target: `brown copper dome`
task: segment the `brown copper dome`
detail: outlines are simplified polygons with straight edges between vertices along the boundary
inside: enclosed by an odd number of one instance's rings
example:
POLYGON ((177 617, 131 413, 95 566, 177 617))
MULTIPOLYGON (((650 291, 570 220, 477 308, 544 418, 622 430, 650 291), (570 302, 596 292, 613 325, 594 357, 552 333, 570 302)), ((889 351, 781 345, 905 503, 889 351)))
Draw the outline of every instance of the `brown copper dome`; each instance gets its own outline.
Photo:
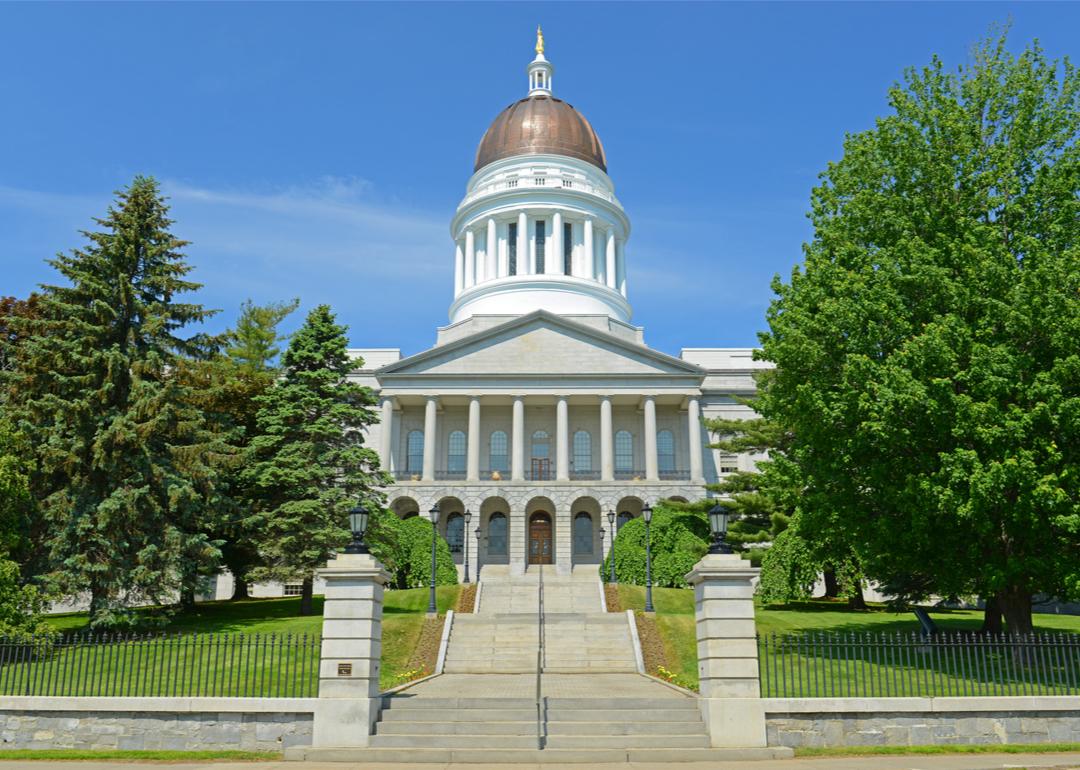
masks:
POLYGON ((478 148, 474 170, 478 170, 492 162, 512 156, 535 154, 553 154, 567 156, 590 163, 606 172, 606 157, 599 138, 585 117, 565 101, 546 95, 535 95, 511 104, 497 116, 485 134, 478 148))

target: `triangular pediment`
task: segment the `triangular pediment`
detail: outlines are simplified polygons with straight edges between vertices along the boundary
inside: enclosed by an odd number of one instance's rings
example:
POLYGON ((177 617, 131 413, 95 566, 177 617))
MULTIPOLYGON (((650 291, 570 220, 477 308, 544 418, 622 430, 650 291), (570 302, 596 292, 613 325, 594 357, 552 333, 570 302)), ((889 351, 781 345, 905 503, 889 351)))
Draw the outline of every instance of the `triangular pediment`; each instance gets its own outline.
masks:
POLYGON ((379 370, 378 376, 390 375, 487 376, 538 376, 579 375, 624 376, 656 375, 701 376, 705 372, 695 365, 545 311, 536 311, 525 316, 401 360, 379 370))

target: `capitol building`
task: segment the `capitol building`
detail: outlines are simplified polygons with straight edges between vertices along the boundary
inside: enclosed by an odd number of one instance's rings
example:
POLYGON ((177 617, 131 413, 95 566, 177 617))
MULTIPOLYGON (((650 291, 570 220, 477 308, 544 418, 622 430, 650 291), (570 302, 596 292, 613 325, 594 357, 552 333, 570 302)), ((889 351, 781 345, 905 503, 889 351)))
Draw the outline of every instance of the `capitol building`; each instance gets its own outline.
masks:
POLYGON ((535 58, 527 67, 527 94, 499 112, 479 142, 473 173, 450 224, 447 258, 455 262, 447 325, 437 328, 433 347, 403 358, 399 349, 354 349, 364 366, 351 377, 379 394, 382 423, 371 428, 369 440, 395 481, 387 491, 388 506, 400 516, 426 515, 437 504, 441 512, 438 528, 460 563, 467 536, 472 563, 503 565, 511 575, 524 573, 530 564, 552 564, 559 575, 602 561, 612 539, 607 514, 614 512, 617 527, 660 498, 693 501, 705 496, 704 486, 733 471, 753 468, 753 458, 712 451, 703 418, 753 416, 735 397, 754 394, 753 371, 761 367, 748 348, 685 348, 677 357, 648 347, 643 327, 634 324, 631 220, 617 197, 600 137, 582 113, 555 95, 555 68, 546 58, 539 34, 535 58))

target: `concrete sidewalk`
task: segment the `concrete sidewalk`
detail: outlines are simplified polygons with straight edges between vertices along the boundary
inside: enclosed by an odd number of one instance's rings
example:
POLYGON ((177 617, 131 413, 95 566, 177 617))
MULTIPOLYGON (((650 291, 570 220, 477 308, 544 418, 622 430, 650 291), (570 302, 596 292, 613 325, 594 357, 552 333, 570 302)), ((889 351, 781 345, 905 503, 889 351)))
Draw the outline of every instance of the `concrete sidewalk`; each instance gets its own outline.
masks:
MULTIPOLYGON (((1009 768, 1080 770, 1080 753, 1063 754, 1006 754, 911 756, 883 756, 800 759, 750 762, 686 763, 639 763, 578 765, 566 764, 527 764, 513 765, 513 770, 665 770, 1002 770, 1009 768)), ((401 764, 270 762, 154 763, 100 762, 1 761, 0 770, 116 770, 120 768, 156 768, 167 767, 171 770, 444 770, 496 770, 501 766, 492 764, 401 764)))

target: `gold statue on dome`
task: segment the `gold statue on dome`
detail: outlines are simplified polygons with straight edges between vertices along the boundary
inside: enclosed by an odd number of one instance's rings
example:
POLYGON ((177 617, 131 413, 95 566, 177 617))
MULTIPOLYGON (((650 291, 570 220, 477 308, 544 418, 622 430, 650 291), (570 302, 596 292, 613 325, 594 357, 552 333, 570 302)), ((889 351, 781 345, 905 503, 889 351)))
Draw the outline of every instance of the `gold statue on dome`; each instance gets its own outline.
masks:
POLYGON ((543 55, 545 46, 543 34, 540 26, 538 23, 537 32, 537 38, 535 50, 538 55, 543 55))

